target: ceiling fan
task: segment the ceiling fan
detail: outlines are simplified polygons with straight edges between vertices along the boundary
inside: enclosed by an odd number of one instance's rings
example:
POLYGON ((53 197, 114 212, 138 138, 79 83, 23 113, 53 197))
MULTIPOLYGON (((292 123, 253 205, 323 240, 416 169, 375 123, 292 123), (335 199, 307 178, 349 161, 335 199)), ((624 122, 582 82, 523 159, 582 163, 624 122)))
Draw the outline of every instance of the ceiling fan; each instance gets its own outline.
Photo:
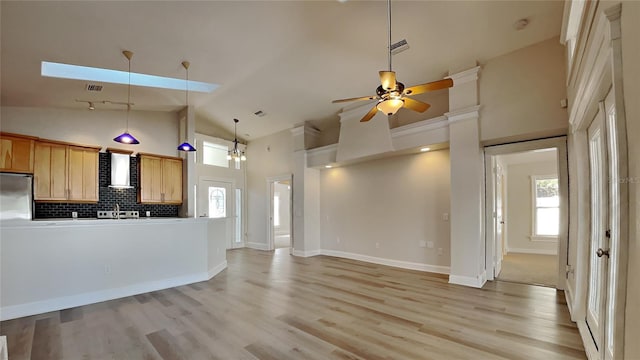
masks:
POLYGON ((450 79, 446 79, 427 83, 405 88, 404 84, 396 80, 396 74, 392 69, 391 28, 391 0, 388 0, 388 62, 389 66, 388 71, 379 71, 379 75, 381 84, 376 90, 376 95, 361 97, 341 99, 332 101, 332 103, 338 103, 363 100, 372 100, 377 99, 377 103, 373 107, 359 122, 366 122, 372 119, 378 110, 387 115, 393 115, 402 107, 422 113, 428 109, 430 105, 424 102, 413 99, 407 96, 453 87, 453 81, 450 79))

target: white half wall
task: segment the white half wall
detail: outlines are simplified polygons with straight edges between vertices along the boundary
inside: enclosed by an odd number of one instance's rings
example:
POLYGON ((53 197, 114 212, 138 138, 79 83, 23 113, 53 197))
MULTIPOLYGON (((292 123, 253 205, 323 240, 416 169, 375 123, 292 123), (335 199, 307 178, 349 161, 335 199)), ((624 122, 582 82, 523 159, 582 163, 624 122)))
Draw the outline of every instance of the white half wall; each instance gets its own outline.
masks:
POLYGON ((381 259, 397 266, 426 270, 448 271, 450 256, 449 222, 443 219, 443 215, 449 213, 450 199, 450 163, 448 149, 424 153, 399 156, 320 171, 320 215, 321 253, 381 263, 381 259), (434 243, 432 248, 426 247, 428 242, 434 243))

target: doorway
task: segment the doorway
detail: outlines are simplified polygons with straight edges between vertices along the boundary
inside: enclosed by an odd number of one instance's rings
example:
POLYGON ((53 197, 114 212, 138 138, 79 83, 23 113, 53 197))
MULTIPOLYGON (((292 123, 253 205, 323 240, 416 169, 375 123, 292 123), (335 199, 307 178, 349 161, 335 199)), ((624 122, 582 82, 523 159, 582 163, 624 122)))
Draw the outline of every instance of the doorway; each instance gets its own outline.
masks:
POLYGON ((485 261, 488 280, 499 280, 545 286, 564 289, 566 279, 565 266, 567 262, 568 232, 568 169, 565 137, 553 138, 486 147, 485 152, 486 197, 485 201, 486 253, 485 261))
POLYGON ((283 251, 291 253, 293 248, 292 233, 292 179, 291 175, 285 175, 268 179, 269 195, 269 217, 268 221, 269 225, 269 250, 288 249, 283 251))
POLYGON ((495 156, 495 205, 496 210, 495 233, 496 264, 493 275, 498 280, 551 287, 555 288, 558 282, 558 262, 559 208, 560 204, 559 193, 557 152, 555 148, 546 148, 495 156))
POLYGON ((227 248, 230 249, 241 247, 244 245, 242 234, 242 190, 235 187, 235 182, 232 180, 216 179, 203 177, 199 179, 196 198, 197 198, 196 205, 198 217, 205 217, 225 222, 227 248))

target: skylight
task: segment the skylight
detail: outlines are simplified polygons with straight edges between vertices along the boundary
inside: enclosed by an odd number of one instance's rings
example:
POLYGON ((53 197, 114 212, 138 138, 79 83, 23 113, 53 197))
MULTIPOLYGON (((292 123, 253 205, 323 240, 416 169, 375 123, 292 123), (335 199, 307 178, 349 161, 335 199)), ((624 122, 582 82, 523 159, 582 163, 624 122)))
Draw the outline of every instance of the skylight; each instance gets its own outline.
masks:
MULTIPOLYGON (((41 75, 45 77, 50 77, 111 83, 122 84, 128 84, 128 71, 122 71, 58 63, 42 61, 41 70, 41 75)), ((149 87, 179 90, 186 90, 186 83, 185 79, 171 78, 131 72, 131 85, 149 87)), ((191 91, 210 93, 220 85, 189 80, 188 83, 188 90, 191 91)))

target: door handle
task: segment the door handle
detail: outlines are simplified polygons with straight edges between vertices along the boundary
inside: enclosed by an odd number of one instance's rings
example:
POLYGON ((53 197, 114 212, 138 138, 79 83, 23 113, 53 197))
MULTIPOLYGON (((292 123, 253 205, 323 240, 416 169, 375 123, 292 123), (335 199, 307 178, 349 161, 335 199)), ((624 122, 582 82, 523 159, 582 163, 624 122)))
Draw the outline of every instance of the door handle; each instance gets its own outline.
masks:
POLYGON ((599 257, 606 256, 608 259, 609 257, 609 250, 604 250, 601 248, 600 248, 596 251, 596 255, 599 257))

